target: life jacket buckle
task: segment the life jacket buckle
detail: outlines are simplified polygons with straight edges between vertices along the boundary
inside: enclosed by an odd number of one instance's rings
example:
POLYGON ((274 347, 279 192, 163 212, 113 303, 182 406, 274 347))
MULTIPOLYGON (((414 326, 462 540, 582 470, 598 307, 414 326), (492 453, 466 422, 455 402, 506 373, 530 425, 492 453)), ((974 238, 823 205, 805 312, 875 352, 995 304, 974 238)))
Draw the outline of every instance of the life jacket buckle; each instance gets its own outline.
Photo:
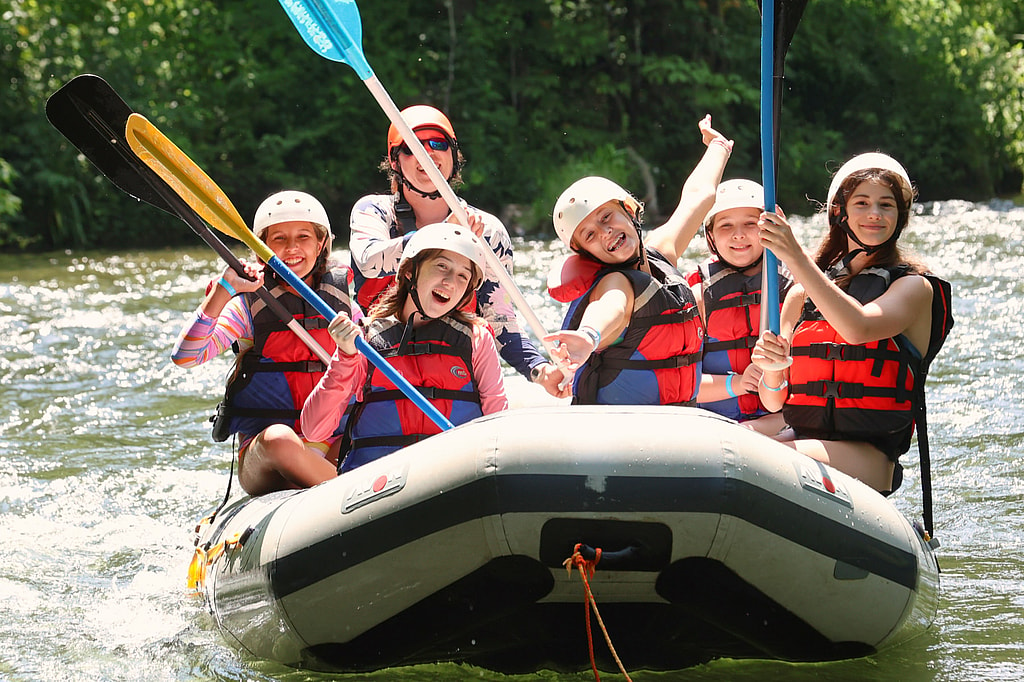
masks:
POLYGON ((843 357, 845 345, 834 343, 829 343, 824 345, 825 355, 824 359, 830 361, 841 361, 843 357))
POLYGON ((840 397, 839 390, 841 382, 833 381, 822 381, 823 393, 823 397, 837 399, 840 397))
POLYGON ((837 381, 822 381, 823 395, 826 398, 854 400, 863 398, 865 393, 863 384, 837 381))

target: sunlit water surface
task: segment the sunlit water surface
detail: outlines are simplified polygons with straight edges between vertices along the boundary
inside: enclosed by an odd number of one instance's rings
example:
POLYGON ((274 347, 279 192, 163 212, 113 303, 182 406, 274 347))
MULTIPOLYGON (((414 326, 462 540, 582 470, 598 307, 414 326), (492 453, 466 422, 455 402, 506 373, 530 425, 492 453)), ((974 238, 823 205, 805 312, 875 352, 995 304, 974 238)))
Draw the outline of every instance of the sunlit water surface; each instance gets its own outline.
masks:
MULTIPOLYGON (((231 456, 227 444, 212 444, 206 421, 222 390, 227 357, 190 371, 174 367, 167 358, 174 338, 217 265, 211 251, 190 251, 0 257, 0 384, 6 414, 0 428, 0 680, 323 680, 340 678, 289 669, 241 656, 221 639, 200 600, 185 593, 184 580, 195 522, 224 496, 231 456)), ((909 240, 937 272, 953 282, 957 323, 929 383, 937 535, 941 541, 942 599, 933 630, 906 644, 864 659, 817 665, 748 661, 720 661, 674 673, 630 671, 634 680, 967 680, 1024 680, 1024 555, 1018 533, 1024 525, 1024 480, 1021 476, 1024 411, 1018 393, 1024 374, 1020 340, 1024 334, 1024 209, 954 202, 929 205, 913 221, 909 240)), ((547 329, 558 327, 562 313, 540 286, 553 259, 562 253, 559 243, 530 241, 517 243, 517 281, 547 329)), ((444 665, 417 667, 342 678, 354 680, 504 680, 502 675, 467 666, 444 665)), ((916 457, 907 456, 907 482, 895 502, 909 517, 921 514, 916 457)), ((813 246, 821 229, 812 221, 797 221, 805 244, 813 246)), ((539 674, 516 679, 590 680, 590 672, 576 675, 539 674)), ((686 267, 701 259, 702 242, 686 253, 686 267)))

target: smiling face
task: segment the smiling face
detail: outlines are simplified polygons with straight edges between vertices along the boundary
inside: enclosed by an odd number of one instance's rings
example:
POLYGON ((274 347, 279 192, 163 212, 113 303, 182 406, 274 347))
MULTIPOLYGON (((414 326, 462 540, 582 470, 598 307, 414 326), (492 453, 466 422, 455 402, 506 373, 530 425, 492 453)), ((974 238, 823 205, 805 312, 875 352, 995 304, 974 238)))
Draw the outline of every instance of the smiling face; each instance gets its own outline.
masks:
MULTIPOLYGON (((883 244, 895 233, 899 216, 899 209, 895 195, 888 184, 874 180, 869 180, 859 183, 851 194, 846 205, 849 227, 860 241, 867 246, 875 246, 883 244)), ((856 243, 850 240, 850 250, 857 248, 856 243)))
MULTIPOLYGON (((468 257, 450 251, 444 250, 431 257, 426 258, 419 263, 416 285, 416 289, 423 314, 431 318, 439 318, 448 313, 462 302, 475 277, 475 267, 468 257)), ((403 319, 408 319, 411 314, 417 311, 415 302, 410 295, 403 305, 403 319)))
POLYGON ((744 268, 756 262, 762 256, 763 248, 760 243, 758 222, 761 212, 759 208, 730 208, 715 215, 711 233, 717 253, 725 262, 737 268, 744 268))
POLYGON ((268 247, 300 278, 305 278, 313 269, 324 243, 325 238, 320 235, 316 226, 312 223, 304 221, 291 221, 268 226, 264 240, 268 247))
MULTIPOLYGON (((439 170, 442 176, 451 181, 454 165, 453 152, 449 142, 443 133, 437 130, 428 129, 417 131, 417 138, 439 170), (436 149, 429 142, 436 141, 444 142, 442 149, 436 149)), ((426 192, 436 191, 435 185, 414 155, 410 152, 406 153, 399 148, 395 158, 392 162, 392 167, 416 188, 426 192)))
POLYGON ((626 262, 638 254, 640 246, 640 239, 632 218, 618 201, 610 201, 600 206, 581 221, 573 233, 572 242, 576 247, 586 252, 603 263, 616 264, 626 262))

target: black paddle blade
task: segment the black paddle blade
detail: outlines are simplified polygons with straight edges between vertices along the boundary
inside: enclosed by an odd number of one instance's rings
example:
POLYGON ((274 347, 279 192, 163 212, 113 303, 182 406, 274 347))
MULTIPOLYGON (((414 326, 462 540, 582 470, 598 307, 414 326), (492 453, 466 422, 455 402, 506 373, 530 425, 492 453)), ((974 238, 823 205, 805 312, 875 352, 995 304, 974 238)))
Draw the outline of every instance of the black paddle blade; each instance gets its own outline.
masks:
POLYGON ((778 49, 785 55, 788 51, 805 8, 808 0, 775 0, 776 8, 776 40, 778 49))
MULTIPOLYGON (((788 51, 805 8, 809 0, 774 0, 775 22, 774 46, 776 59, 775 63, 778 68, 788 51)), ((759 10, 763 12, 763 2, 758 1, 759 10)))
POLYGON ((775 0, 776 8, 775 41, 776 46, 775 59, 775 66, 776 72, 781 73, 783 62, 788 51, 805 8, 808 0, 775 0))
POLYGON ((75 77, 55 92, 48 98, 45 108, 48 121, 89 159, 97 168, 121 190, 134 197, 180 218, 181 212, 171 207, 164 195, 156 189, 163 181, 131 151, 125 136, 125 128, 128 117, 134 112, 103 78, 89 73, 75 77))

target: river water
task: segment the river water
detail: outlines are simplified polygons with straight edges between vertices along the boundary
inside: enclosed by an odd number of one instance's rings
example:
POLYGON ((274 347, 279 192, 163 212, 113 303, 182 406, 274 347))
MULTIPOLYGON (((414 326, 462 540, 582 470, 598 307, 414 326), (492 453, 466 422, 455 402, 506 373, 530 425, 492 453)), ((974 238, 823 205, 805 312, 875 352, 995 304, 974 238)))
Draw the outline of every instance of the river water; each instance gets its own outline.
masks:
MULTIPOLYGON (((185 580, 194 524, 224 497, 231 457, 227 444, 212 444, 206 421, 221 392, 227 357, 190 371, 177 368, 167 358, 175 336, 217 265, 211 250, 188 250, 107 254, 79 253, 0 257, 0 383, 5 413, 0 422, 0 681, 105 680, 504 680, 510 678, 468 666, 427 666, 340 678, 292 670, 245 657, 224 644, 201 600, 186 593, 185 580)), ((956 327, 933 369, 928 393, 942 596, 936 623, 928 634, 865 659, 813 665, 723 660, 671 674, 630 671, 634 680, 669 682, 697 680, 1024 680, 1024 551, 1018 533, 1024 525, 1024 479, 1021 475, 1024 414, 1015 394, 1024 379, 1024 278, 1024 208, 946 202, 927 205, 913 218, 908 240, 954 288, 956 327)), ((562 247, 556 242, 529 241, 517 243, 517 281, 548 329, 557 327, 562 313, 541 289, 545 271, 562 247)), ((894 501, 910 517, 921 515, 916 456, 906 456, 907 482, 894 501)), ((813 221, 795 221, 806 245, 814 246, 819 229, 813 221)), ((590 680, 590 672, 573 675, 542 674, 518 677, 524 680, 590 680)), ((701 257, 703 244, 695 244, 685 256, 689 265, 701 257)))

